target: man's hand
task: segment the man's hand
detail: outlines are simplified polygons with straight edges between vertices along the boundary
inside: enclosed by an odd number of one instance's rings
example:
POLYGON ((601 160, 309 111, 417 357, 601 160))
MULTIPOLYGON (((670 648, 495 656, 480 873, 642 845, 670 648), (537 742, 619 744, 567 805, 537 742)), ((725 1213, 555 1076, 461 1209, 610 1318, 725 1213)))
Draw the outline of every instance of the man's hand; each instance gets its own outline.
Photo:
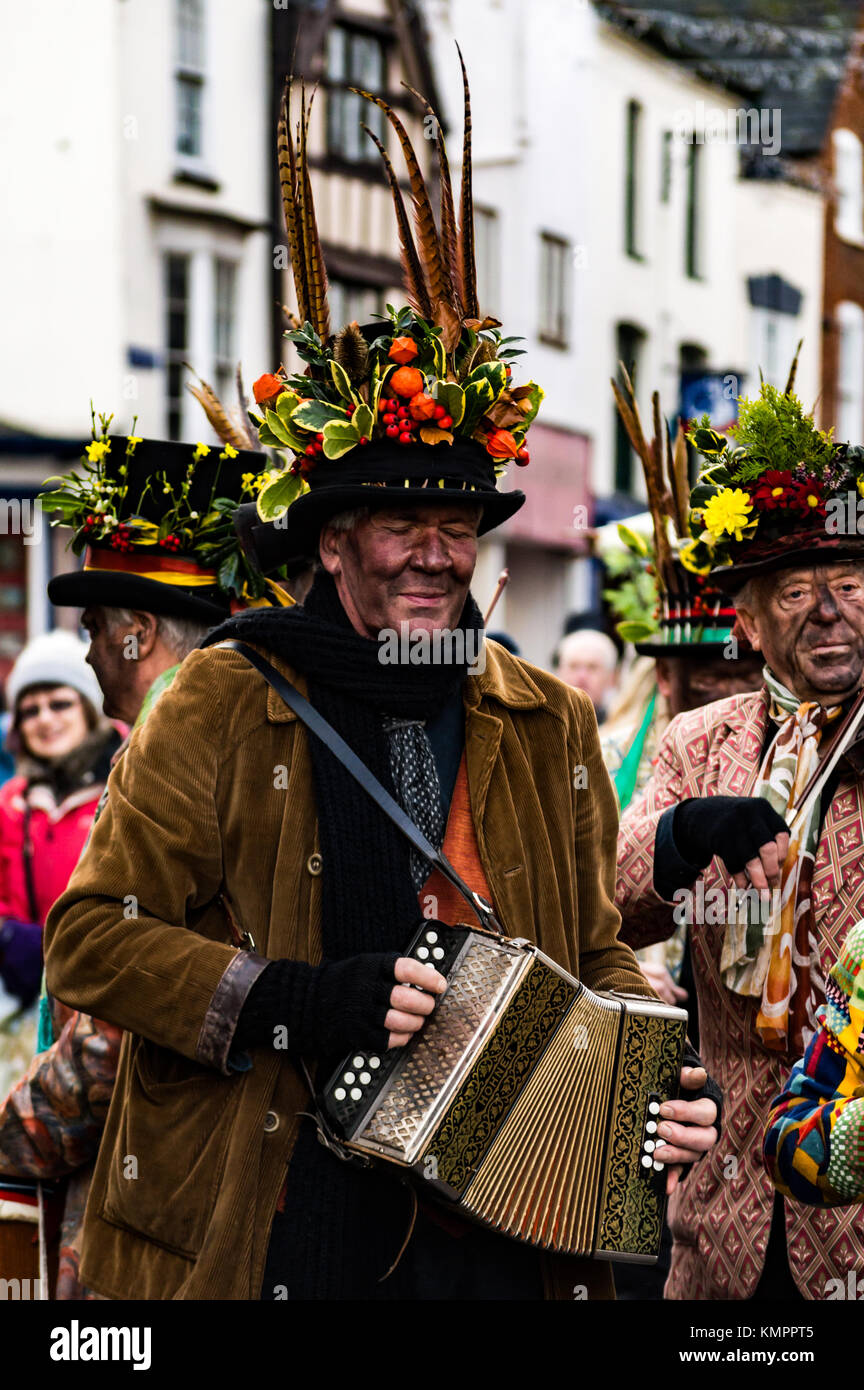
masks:
POLYGON ((431 966, 415 959, 402 957, 395 962, 394 972, 397 982, 390 995, 390 1006, 383 1024, 389 1031, 388 1049, 404 1046, 422 1026, 425 1018, 433 1012, 437 999, 447 990, 447 980, 431 966))
POLYGON ((738 888, 746 890, 749 884, 760 892, 778 888, 780 881, 780 872, 789 848, 789 832, 786 823, 765 799, 757 797, 718 797, 686 799, 676 808, 672 827, 675 844, 681 856, 700 869, 704 869, 715 855, 720 858, 738 888))
MULTIPOLYGON (((654 1158, 668 1166, 666 1192, 670 1196, 678 1184, 683 1165, 694 1163, 717 1142, 718 1135, 714 1123, 717 1117, 717 1108, 714 1102, 706 1097, 695 1101, 678 1100, 666 1102, 661 1106, 658 1130, 658 1146, 654 1151, 654 1158)), ((686 1090, 699 1090, 706 1084, 707 1074, 704 1068, 683 1067, 681 1074, 681 1087, 686 1090)))
POLYGON ((658 962, 637 960, 640 971, 651 986, 660 999, 670 1005, 677 1006, 681 1005, 688 999, 688 991, 677 984, 666 967, 658 962))

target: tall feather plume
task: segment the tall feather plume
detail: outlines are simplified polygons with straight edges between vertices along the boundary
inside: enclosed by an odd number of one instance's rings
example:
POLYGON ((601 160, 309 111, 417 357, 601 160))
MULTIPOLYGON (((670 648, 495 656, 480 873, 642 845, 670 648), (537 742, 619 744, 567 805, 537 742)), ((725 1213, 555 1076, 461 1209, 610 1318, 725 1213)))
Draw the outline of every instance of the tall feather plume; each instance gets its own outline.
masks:
POLYGON ((426 113, 436 122, 440 183, 440 239, 443 255, 449 269, 454 305, 461 320, 466 316, 461 291, 462 276, 458 248, 453 193, 449 164, 440 121, 430 102, 407 83, 403 81, 402 86, 420 101, 426 113))
POLYGON ((464 108, 463 148, 461 177, 459 253, 461 270, 460 278, 462 298, 466 316, 479 318, 479 310, 476 277, 472 172, 472 123, 469 86, 464 60, 457 42, 457 50, 463 75, 464 108))
POLYGON ((797 370, 800 351, 803 345, 803 337, 798 342, 790 369, 785 388, 784 395, 788 397, 793 393, 797 370))
POLYGON ((306 105, 305 83, 301 87, 301 114, 298 143, 298 171, 301 219, 301 238, 305 257, 308 298, 309 320, 322 341, 329 336, 329 309, 327 299, 327 280, 325 263, 318 233, 308 160, 308 132, 312 100, 306 105))
POLYGON ((257 433, 253 431, 248 416, 249 402, 245 389, 242 372, 242 365, 238 363, 235 374, 235 380, 239 410, 239 416, 247 441, 246 447, 251 450, 257 450, 261 448, 257 433))
POLYGON ((453 293, 448 267, 445 263, 429 195, 421 169, 409 137, 399 117, 383 99, 362 89, 350 88, 355 92, 381 109, 394 129, 400 142, 406 162, 414 205, 415 223, 420 261, 424 269, 428 296, 433 308, 433 314, 438 312, 438 305, 442 302, 452 309, 453 293))
POLYGON ((305 322, 309 317, 309 296, 300 222, 297 158, 290 127, 290 78, 285 85, 281 105, 277 141, 279 174, 284 214, 300 321, 305 322))
POLYGON ((382 158, 387 175, 395 207, 400 247, 400 259, 402 267, 404 284, 410 306, 423 318, 431 319, 432 309, 426 288, 422 265, 418 256, 403 198, 393 166, 382 143, 366 125, 362 126, 376 145, 382 158))
POLYGON ((654 437, 649 445, 645 438, 632 381, 623 363, 618 363, 627 396, 613 377, 611 383, 617 407, 632 446, 642 462, 650 513, 653 521, 655 556, 655 571, 660 585, 664 591, 675 588, 675 573, 666 524, 667 517, 674 516, 672 497, 664 483, 662 463, 662 442, 659 436, 660 421, 659 396, 656 391, 651 398, 654 418, 654 437))
POLYGON ((249 442, 244 433, 235 423, 211 386, 199 377, 197 386, 187 382, 187 388, 203 408, 208 420, 217 436, 225 444, 229 444, 239 450, 246 450, 250 448, 249 442))

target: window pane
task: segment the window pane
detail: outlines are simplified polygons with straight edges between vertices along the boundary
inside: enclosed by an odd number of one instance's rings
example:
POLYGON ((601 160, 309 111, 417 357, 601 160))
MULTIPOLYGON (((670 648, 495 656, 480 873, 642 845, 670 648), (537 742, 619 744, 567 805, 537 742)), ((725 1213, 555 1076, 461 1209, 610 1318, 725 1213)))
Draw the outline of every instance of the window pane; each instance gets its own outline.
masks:
POLYGON ((202 88, 200 83, 181 74, 177 76, 177 141, 176 146, 178 153, 191 156, 201 155, 201 108, 202 88))
POLYGON ((183 361, 188 355, 189 319, 189 256, 169 252, 164 261, 164 309, 166 356, 166 426, 169 439, 181 438, 183 411, 183 361))
POLYGON ((203 68, 203 8, 201 0, 176 0, 177 43, 178 63, 182 66, 198 69, 203 68))
POLYGON ((347 36, 345 30, 335 25, 330 28, 328 35, 327 62, 327 74, 330 79, 343 82, 347 78, 346 55, 346 44, 347 36))
POLYGON ((383 87, 384 72, 383 51, 380 43, 372 37, 355 34, 352 38, 350 56, 352 81, 375 93, 383 87))
POLYGON ((235 355, 234 340, 235 311, 236 263, 218 258, 215 263, 215 285, 214 306, 215 310, 214 333, 214 350, 216 358, 221 362, 231 364, 235 355))

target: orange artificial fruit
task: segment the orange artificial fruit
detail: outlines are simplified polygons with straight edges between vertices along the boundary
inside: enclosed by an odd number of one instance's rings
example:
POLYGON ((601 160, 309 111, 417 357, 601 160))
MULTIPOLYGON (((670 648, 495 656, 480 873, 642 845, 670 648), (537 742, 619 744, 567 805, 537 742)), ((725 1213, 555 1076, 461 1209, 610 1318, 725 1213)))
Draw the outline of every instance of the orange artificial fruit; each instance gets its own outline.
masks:
POLYGON ((495 429, 488 436, 486 442, 486 450, 493 458, 500 459, 515 458, 521 446, 512 433, 504 429, 495 429))
POLYGON ((398 395, 404 398, 410 398, 422 392, 424 383, 422 373, 417 369, 402 365, 393 375, 388 382, 390 388, 398 395))
POLYGON ((402 336, 394 339, 388 354, 391 360, 400 364, 405 365, 413 361, 418 355, 418 347, 411 336, 402 336))
POLYGON ((265 373, 253 383, 253 393, 257 404, 262 405, 275 398, 284 390, 284 382, 274 374, 265 373))
POLYGON ((436 402, 430 394, 421 391, 412 397, 408 403, 409 412, 415 421, 424 421, 434 417, 436 409, 436 402))

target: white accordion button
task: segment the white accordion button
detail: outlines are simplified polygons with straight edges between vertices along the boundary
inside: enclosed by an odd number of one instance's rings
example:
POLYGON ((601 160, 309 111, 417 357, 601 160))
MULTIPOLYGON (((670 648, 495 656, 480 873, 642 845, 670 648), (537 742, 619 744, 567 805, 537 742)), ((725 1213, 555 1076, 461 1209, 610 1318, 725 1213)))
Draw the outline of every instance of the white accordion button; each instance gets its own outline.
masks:
POLYGON ((654 1170, 658 1171, 662 1170, 664 1165, 660 1162, 654 1159, 653 1166, 654 1170))
POLYGON ((445 952, 443 948, 439 947, 435 947, 432 952, 433 958, 437 960, 440 960, 444 958, 445 952))
POLYGON ((643 1147, 646 1154, 649 1154, 653 1152, 656 1146, 654 1141, 649 1139, 645 1141, 643 1147))
POLYGON ((343 1077, 344 1082, 349 1085, 353 1084, 355 1081, 355 1074, 350 1071, 346 1071, 343 1077))
POLYGON ((376 1069, 380 1067, 380 1058, 377 1056, 370 1056, 368 1060, 368 1064, 372 1069, 376 1069))
POLYGON ((644 1155, 641 1160, 642 1164, 645 1168, 651 1168, 653 1164, 653 1161, 650 1156, 644 1155))
POLYGON ((438 939, 437 933, 433 931, 428 931, 425 936, 425 940, 431 944, 434 944, 438 939))
POLYGON ((362 1098, 362 1092, 359 1088, 355 1087, 350 1091, 350 1096, 352 1100, 357 1101, 362 1098))
POLYGON ((417 948, 416 954, 419 959, 424 961, 428 958, 429 954, 428 948, 424 946, 421 946, 417 948))
POLYGON ((652 1101, 648 1107, 648 1113, 654 1115, 659 1114, 660 1106, 658 1102, 652 1101))
POLYGON ((358 1069, 362 1067, 364 1063, 363 1056, 358 1055, 353 1058, 353 1066, 358 1069))
POLYGON ((367 1071, 362 1071, 359 1078, 361 1084, 364 1085, 368 1084, 371 1080, 371 1074, 367 1071))
POLYGON ((343 1101, 346 1096, 346 1092, 344 1088, 338 1086, 334 1092, 335 1099, 338 1101, 343 1101))
MULTIPOLYGON (((657 1129, 657 1125, 655 1121, 648 1121, 646 1124, 646 1132, 651 1134, 655 1133, 657 1129)), ((347 1076, 345 1079, 348 1080, 347 1076)))

